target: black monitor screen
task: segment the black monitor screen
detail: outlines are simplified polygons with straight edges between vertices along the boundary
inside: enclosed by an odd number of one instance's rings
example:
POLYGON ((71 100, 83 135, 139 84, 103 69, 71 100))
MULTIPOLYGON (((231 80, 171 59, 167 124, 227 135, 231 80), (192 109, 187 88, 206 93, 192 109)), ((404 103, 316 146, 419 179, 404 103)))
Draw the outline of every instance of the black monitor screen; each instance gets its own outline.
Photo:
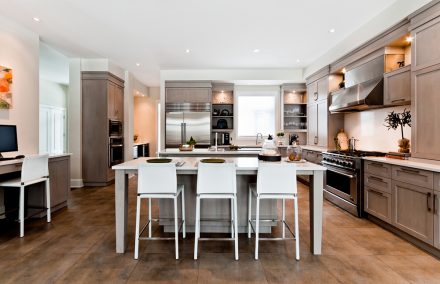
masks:
POLYGON ((17 138, 16 126, 14 125, 0 125, 0 155, 2 151, 3 152, 9 152, 18 151, 17 138))

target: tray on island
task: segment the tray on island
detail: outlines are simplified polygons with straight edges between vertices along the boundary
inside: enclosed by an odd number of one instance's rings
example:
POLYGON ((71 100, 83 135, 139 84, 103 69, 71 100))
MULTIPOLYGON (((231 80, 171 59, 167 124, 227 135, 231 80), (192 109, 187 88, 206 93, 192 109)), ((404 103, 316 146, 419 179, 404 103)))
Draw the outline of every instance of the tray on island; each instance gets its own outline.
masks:
POLYGON ((224 159, 216 158, 209 158, 205 159, 201 159, 200 162, 205 163, 224 163, 225 161, 224 159))

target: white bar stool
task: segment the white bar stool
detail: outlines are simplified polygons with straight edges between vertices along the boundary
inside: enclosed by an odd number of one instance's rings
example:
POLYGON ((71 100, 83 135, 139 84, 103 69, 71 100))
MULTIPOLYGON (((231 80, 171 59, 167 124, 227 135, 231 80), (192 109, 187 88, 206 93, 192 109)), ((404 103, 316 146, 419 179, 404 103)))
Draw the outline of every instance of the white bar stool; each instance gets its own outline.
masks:
POLYGON ((184 185, 177 185, 176 167, 175 163, 165 163, 161 164, 157 163, 146 163, 139 166, 138 173, 137 205, 136 214, 136 223, 135 244, 134 259, 138 259, 139 240, 175 240, 175 258, 179 260, 178 234, 182 228, 183 238, 186 238, 185 215, 184 185), (152 237, 152 221, 159 221, 159 219, 152 219, 151 204, 151 198, 161 199, 162 198, 174 200, 174 216, 175 238, 170 238, 152 237), (148 221, 139 233, 140 223, 140 214, 141 200, 145 198, 149 198, 148 221), (181 193, 181 198, 182 220, 179 225, 178 218, 178 198, 181 193), (140 237, 147 226, 149 227, 148 237, 140 237))
POLYGON ((217 240, 234 240, 235 244, 235 259, 239 260, 238 249, 237 210, 236 187, 236 167, 235 163, 207 163, 199 162, 198 165, 197 188, 196 207, 195 234, 194 259, 196 260, 198 256, 198 241, 217 240), (202 199, 231 199, 231 238, 200 238, 200 204, 202 199))
POLYGON ((255 259, 258 260, 258 252, 259 240, 281 240, 292 239, 296 240, 296 260, 300 260, 299 241, 298 206, 297 197, 297 189, 296 166, 293 164, 282 163, 276 164, 272 164, 260 162, 259 165, 257 177, 257 184, 250 184, 249 187, 248 212, 248 237, 251 238, 251 228, 255 233, 255 259), (259 229, 260 221, 280 221, 278 220, 260 220, 259 212, 261 199, 282 199, 282 227, 282 238, 259 238, 259 229), (294 199, 294 229, 295 233, 292 232, 285 219, 285 199, 294 199), (252 224, 251 213, 252 195, 256 196, 256 227, 255 231, 252 224), (285 229, 286 227, 293 236, 293 238, 285 238, 285 229))
POLYGON ((45 182, 46 200, 46 205, 47 223, 51 222, 50 195, 50 184, 48 166, 48 155, 36 155, 25 157, 23 161, 21 173, 21 178, 18 178, 2 182, 0 182, 0 187, 13 187, 20 188, 19 201, 19 213, 20 233, 20 237, 24 237, 24 197, 25 193, 24 191, 27 186, 30 185, 42 182, 45 182))

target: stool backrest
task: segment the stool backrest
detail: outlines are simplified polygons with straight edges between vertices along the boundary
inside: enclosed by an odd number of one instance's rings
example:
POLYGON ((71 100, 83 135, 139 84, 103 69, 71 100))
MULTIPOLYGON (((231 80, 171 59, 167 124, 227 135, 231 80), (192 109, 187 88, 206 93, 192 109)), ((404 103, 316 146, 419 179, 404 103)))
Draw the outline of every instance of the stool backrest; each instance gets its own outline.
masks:
POLYGON ((23 161, 21 173, 21 181, 23 183, 49 176, 48 165, 48 154, 38 155, 26 156, 23 161))
POLYGON ((297 193, 297 186, 296 165, 292 164, 282 163, 273 164, 261 162, 259 164, 257 178, 257 193, 276 194, 292 194, 297 193))
POLYGON ((140 165, 138 171, 138 194, 145 193, 177 193, 177 184, 176 167, 175 163, 165 163, 161 164, 155 163, 146 163, 140 165))
POLYGON ((236 193, 236 167, 235 163, 205 163, 199 162, 198 165, 197 188, 197 194, 225 194, 236 193))

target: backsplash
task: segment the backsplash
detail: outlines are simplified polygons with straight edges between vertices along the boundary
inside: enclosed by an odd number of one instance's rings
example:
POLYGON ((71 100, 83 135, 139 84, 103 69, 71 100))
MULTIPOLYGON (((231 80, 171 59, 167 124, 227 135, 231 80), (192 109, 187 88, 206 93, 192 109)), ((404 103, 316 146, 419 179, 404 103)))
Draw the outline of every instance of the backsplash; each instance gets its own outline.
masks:
MULTIPOLYGON (((405 106, 394 107, 364 111, 357 113, 349 113, 345 114, 344 121, 345 131, 348 137, 354 137, 360 140, 356 144, 356 149, 364 150, 389 152, 390 151, 398 151, 397 141, 401 138, 401 133, 400 129, 393 130, 393 129, 388 130, 384 125, 384 120, 389 112, 393 111, 401 113, 405 108, 410 109, 409 105, 405 106)), ((411 140, 411 128, 407 126, 404 129, 404 137, 411 140)))

